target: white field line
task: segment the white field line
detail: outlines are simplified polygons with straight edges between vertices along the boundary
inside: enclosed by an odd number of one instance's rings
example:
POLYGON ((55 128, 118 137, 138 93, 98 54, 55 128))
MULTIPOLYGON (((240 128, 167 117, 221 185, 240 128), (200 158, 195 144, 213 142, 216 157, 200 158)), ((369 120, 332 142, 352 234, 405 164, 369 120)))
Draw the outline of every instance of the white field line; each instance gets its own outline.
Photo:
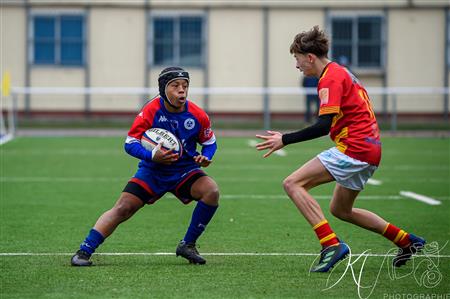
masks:
MULTIPOLYGON (((318 256, 318 253, 288 253, 275 252, 269 253, 237 252, 231 252, 227 253, 202 253, 202 255, 207 256, 318 256)), ((95 255, 112 256, 174 256, 176 253, 168 252, 124 252, 122 253, 95 253, 95 255)), ((9 252, 0 252, 0 256, 70 256, 74 253, 45 253, 9 252)), ((419 255, 421 254, 413 256, 416 258, 422 257, 427 258, 450 258, 450 255, 419 255)), ((395 254, 364 253, 363 256, 376 257, 395 256, 395 254)), ((351 254, 357 257, 361 255, 361 253, 351 254)))
MULTIPOLYGON (((0 178, 0 182, 17 183, 25 182, 30 183, 62 182, 71 182, 75 183, 80 182, 92 183, 99 182, 125 182, 131 178, 129 177, 43 177, 24 177, 4 176, 0 178)), ((233 177, 213 176, 214 179, 220 182, 235 182, 239 183, 258 182, 268 182, 279 183, 281 186, 282 177, 278 178, 268 177, 263 178, 255 177, 233 177)), ((424 182, 431 183, 448 183, 448 178, 422 178, 420 179, 409 180, 403 179, 395 179, 395 183, 412 182, 420 183, 424 182)), ((251 167, 245 168, 246 170, 255 169, 260 169, 262 170, 275 169, 269 166, 265 168, 261 167, 255 168, 251 167)), ((244 169, 244 167, 241 168, 237 167, 220 167, 224 169, 229 168, 235 170, 244 169)))
MULTIPOLYGON (((36 183, 59 182, 63 182, 67 183, 71 182, 78 183, 121 182, 126 182, 130 177, 119 178, 103 177, 69 177, 65 178, 57 177, 0 177, 0 182, 25 183, 36 183)), ((262 195, 254 194, 222 194, 221 199, 286 199, 288 195, 278 194, 260 194, 262 195)), ((395 195, 359 195, 357 199, 368 200, 400 200, 405 198, 405 194, 395 195)), ((246 182, 250 181, 257 182, 266 181, 255 178, 251 180, 241 179, 235 179, 237 180, 222 178, 214 178, 218 181, 227 181, 246 182)), ((331 199, 332 195, 312 195, 316 199, 331 199)), ((449 200, 450 196, 438 196, 439 200, 449 200)), ((167 195, 170 197, 173 195, 169 194, 167 195)))
MULTIPOLYGON (((222 199, 287 199, 288 197, 287 195, 279 194, 271 194, 273 195, 267 194, 223 194, 219 197, 222 199)), ((367 200, 403 200, 406 198, 401 195, 359 195, 356 199, 367 200)), ((313 198, 318 199, 326 199, 330 200, 332 197, 332 195, 316 195, 312 194, 313 198)), ((450 200, 450 196, 438 196, 439 200, 450 200)))
POLYGON ((441 203, 442 202, 433 198, 429 197, 419 194, 409 191, 400 191, 400 195, 406 197, 414 199, 425 203, 431 205, 440 205, 441 203))
POLYGON ((367 182, 367 184, 371 185, 378 186, 382 184, 382 181, 374 179, 369 178, 367 182))
MULTIPOLYGON (((220 196, 223 199, 286 199, 289 197, 286 195, 270 195, 264 194, 266 195, 246 194, 224 194, 220 196)), ((372 200, 399 200, 404 198, 399 195, 361 195, 357 197, 357 199, 372 200)), ((311 195, 316 199, 331 199, 333 195, 311 195)))
MULTIPOLYGON (((273 153, 280 156, 287 156, 287 152, 285 150, 281 149, 276 151, 273 153)), ((255 148, 258 143, 258 141, 251 139, 249 140, 248 141, 248 145, 253 148, 255 148)))
MULTIPOLYGON (((59 177, 24 177, 4 176, 0 178, 0 182, 9 183, 41 183, 54 182, 77 183, 82 182, 86 183, 105 182, 125 182, 131 178, 129 177, 59 177)), ((262 177, 264 178, 256 177, 234 177, 230 176, 226 177, 222 176, 212 176, 216 181, 221 182, 251 183, 256 182, 278 183, 281 185, 282 176, 278 179, 271 177, 262 177)), ((426 179, 416 179, 412 180, 402 179, 395 179, 396 183, 401 183, 405 182, 414 183, 448 183, 448 178, 428 178, 426 179)), ((234 170, 245 169, 245 170, 256 169, 265 169, 263 168, 257 168, 247 167, 249 168, 230 167, 234 170)), ((265 170, 272 170, 277 168, 269 167, 265 170)), ((223 167, 223 169, 227 169, 227 167, 223 167)))

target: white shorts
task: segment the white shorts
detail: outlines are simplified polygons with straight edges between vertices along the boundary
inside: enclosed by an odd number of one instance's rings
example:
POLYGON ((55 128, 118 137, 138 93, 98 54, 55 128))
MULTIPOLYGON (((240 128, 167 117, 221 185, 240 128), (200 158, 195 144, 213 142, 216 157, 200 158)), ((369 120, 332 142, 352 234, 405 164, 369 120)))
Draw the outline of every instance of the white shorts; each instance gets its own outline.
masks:
POLYGON ((341 152, 335 147, 334 147, 324 151, 317 156, 321 162, 334 178, 337 183, 349 189, 356 190, 363 190, 364 186, 368 180, 373 174, 377 168, 377 167, 350 157, 341 152))

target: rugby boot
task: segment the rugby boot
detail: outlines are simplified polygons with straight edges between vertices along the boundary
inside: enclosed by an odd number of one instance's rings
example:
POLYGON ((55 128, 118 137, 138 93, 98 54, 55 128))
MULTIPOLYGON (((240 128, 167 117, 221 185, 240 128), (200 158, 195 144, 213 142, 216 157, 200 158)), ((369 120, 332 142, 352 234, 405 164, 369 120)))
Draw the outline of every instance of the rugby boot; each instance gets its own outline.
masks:
POLYGON ((92 265, 92 261, 90 261, 90 255, 86 252, 82 250, 79 250, 72 256, 71 261, 71 265, 74 266, 90 266, 92 265))
POLYGON ((405 265, 407 261, 411 259, 412 255, 416 254, 416 253, 421 251, 424 247, 426 242, 426 240, 420 237, 416 236, 412 234, 409 234, 410 245, 407 245, 409 246, 403 248, 399 248, 397 254, 393 259, 393 266, 398 267, 405 265))
POLYGON ((206 260, 200 255, 196 247, 196 243, 187 243, 184 241, 180 241, 180 242, 176 250, 176 256, 181 256, 188 260, 190 263, 195 264, 205 264, 206 260))
POLYGON ((320 254, 320 259, 317 265, 311 268, 309 272, 328 272, 332 268, 333 268, 335 264, 342 260, 347 256, 349 252, 349 248, 346 243, 340 242, 340 243, 333 245, 327 247, 322 250, 320 254))

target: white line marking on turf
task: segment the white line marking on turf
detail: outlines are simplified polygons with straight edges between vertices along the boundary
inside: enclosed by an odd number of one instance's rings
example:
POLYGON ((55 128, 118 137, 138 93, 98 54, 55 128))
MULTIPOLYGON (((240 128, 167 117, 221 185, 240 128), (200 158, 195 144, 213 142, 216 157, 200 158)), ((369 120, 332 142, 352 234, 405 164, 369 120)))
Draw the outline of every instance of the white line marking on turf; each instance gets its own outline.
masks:
MULTIPOLYGON (((271 195, 263 194, 265 195, 249 194, 225 194, 221 195, 222 200, 223 199, 242 199, 240 198, 247 199, 286 199, 289 197, 286 195, 271 195)), ((398 200, 403 199, 403 197, 399 195, 361 195, 357 197, 358 199, 375 200, 398 200)), ((331 199, 332 195, 311 195, 316 199, 331 199)))
MULTIPOLYGON (((16 182, 14 183, 22 182, 35 183, 58 182, 65 182, 67 183, 71 182, 78 183, 119 182, 125 182, 130 178, 126 177, 122 178, 96 177, 70 177, 66 178, 60 177, 0 177, 0 182, 16 182)), ((260 200, 269 199, 288 199, 287 195, 281 194, 224 194, 220 196, 223 199, 228 199, 232 200, 237 199, 262 199, 260 200)), ((405 198, 404 194, 396 195, 360 195, 356 198, 363 200, 401 200, 405 198)), ((332 195, 312 195, 316 199, 331 199, 332 195)), ((438 196, 439 200, 449 200, 450 196, 438 196)), ((223 179, 215 177, 217 181, 235 181, 231 180, 223 179)), ((254 182, 261 182, 261 179, 255 178, 254 182)), ((241 179, 236 179, 235 182, 241 182, 241 179)), ((167 194, 168 197, 175 197, 170 194, 167 194)))
POLYGON ((369 178, 367 182, 370 185, 378 186, 382 184, 382 181, 374 179, 369 178))
MULTIPOLYGON (((318 256, 318 253, 276 253, 278 252, 270 253, 235 252, 228 253, 202 253, 202 255, 207 256, 318 256)), ((123 252, 121 253, 95 253, 96 255, 111 256, 174 256, 176 253, 168 252, 123 252)), ((0 253, 0 256, 70 256, 74 253, 32 253, 18 252, 16 253, 0 253)), ((417 255, 414 257, 437 258, 450 258, 450 255, 430 255, 417 255)), ((395 254, 364 253, 364 256, 376 257, 395 256, 395 254)), ((356 253, 355 256, 359 256, 363 254, 361 253, 356 253)))
POLYGON ((429 197, 423 195, 408 191, 400 191, 400 195, 420 201, 430 205, 440 205, 441 203, 442 202, 433 198, 429 197))
MULTIPOLYGON (((0 178, 0 182, 15 183, 25 182, 34 183, 61 182, 75 183, 80 182, 88 183, 105 182, 126 182, 131 177, 42 177, 22 177, 4 176, 0 178)), ((268 182, 281 184, 281 178, 275 177, 233 177, 217 176, 213 176, 218 182, 234 182, 238 183, 257 182, 268 182)), ((264 170, 283 169, 287 169, 286 166, 280 167, 273 167, 276 165, 269 165, 266 167, 259 167, 249 166, 245 168, 243 167, 235 167, 231 165, 225 165, 220 167, 223 169, 232 169, 237 170, 241 169, 250 170, 264 170)), ((421 182, 432 183, 448 183, 448 178, 422 178, 413 180, 398 179, 394 180, 398 183, 403 182, 412 182, 417 183, 421 182)), ((224 172, 222 175, 226 175, 224 172)))
MULTIPOLYGON (((285 150, 281 149, 274 152, 274 154, 281 156, 286 156, 287 154, 287 152, 285 150)), ((252 140, 248 140, 248 144, 249 146, 255 148, 258 143, 258 141, 254 140, 250 139, 252 140)))

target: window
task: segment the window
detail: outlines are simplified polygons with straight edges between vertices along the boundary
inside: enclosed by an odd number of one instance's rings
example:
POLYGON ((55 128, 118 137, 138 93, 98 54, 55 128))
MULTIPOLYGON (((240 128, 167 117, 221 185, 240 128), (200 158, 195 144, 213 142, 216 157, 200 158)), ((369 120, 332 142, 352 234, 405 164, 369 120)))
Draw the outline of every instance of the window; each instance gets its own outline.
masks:
POLYGON ((49 16, 41 15, 33 16, 32 23, 32 42, 30 43, 32 47, 31 52, 32 62, 37 65, 71 65, 80 66, 84 64, 85 60, 84 56, 85 40, 84 16, 78 15, 61 15, 57 16, 53 15, 49 16))
POLYGON ((381 16, 334 16, 331 20, 332 43, 331 48, 332 59, 343 64, 347 64, 351 67, 368 68, 381 68, 383 65, 383 53, 384 49, 382 29, 383 20, 381 16))
POLYGON ((151 29, 152 27, 149 47, 150 53, 150 63, 154 65, 172 65, 195 66, 202 66, 204 62, 204 21, 202 16, 155 16, 152 20, 151 29))

